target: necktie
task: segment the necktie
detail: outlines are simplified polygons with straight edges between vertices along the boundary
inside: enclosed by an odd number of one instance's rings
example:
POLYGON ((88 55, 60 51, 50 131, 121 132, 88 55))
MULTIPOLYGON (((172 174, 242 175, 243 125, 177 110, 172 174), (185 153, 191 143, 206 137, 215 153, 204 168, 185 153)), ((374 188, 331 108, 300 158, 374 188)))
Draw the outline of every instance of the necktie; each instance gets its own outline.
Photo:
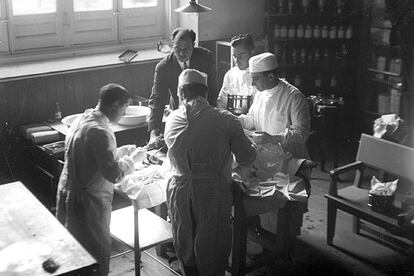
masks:
POLYGON ((183 63, 183 70, 190 68, 189 67, 187 63, 187 61, 183 63))

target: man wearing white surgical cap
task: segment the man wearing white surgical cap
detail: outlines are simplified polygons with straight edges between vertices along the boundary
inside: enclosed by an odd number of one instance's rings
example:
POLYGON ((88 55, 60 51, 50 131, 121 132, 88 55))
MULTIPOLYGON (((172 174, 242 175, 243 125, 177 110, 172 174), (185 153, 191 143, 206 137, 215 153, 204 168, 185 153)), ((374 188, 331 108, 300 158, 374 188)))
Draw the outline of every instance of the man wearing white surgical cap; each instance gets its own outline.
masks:
MULTIPOLYGON (((309 109, 306 97, 296 88, 283 79, 279 79, 278 64, 276 56, 270 53, 264 53, 249 58, 249 69, 252 79, 252 85, 258 89, 254 101, 247 114, 238 116, 243 128, 264 132, 264 135, 260 136, 256 140, 252 137, 256 144, 262 144, 271 143, 276 145, 281 144, 285 152, 289 152, 295 158, 304 158, 309 159, 309 155, 305 143, 310 134, 310 118, 309 109)), ((307 212, 307 207, 304 203, 300 208, 296 208, 297 214, 291 216, 295 224, 287 237, 280 238, 283 243, 288 255, 293 246, 294 237, 300 233, 303 212, 307 212)), ((271 232, 275 232, 277 228, 276 223, 277 211, 260 215, 261 226, 271 232)), ((315 164, 308 160, 301 163, 301 168, 313 167, 315 164)), ((309 169, 304 171, 309 173, 309 169)))
POLYGON ((242 166, 248 166, 255 160, 256 154, 255 150, 245 135, 241 125, 235 116, 228 112, 210 106, 207 100, 207 75, 195 69, 185 69, 178 78, 178 95, 180 102, 179 108, 171 113, 166 122, 164 137, 168 150, 168 158, 171 164, 171 175, 168 181, 167 192, 168 211, 173 227, 173 240, 182 275, 224 275, 226 269, 231 247, 231 229, 230 218, 232 202, 231 184, 232 154, 234 154, 237 163, 242 166))
POLYGON ((295 87, 279 77, 277 57, 271 53, 263 53, 250 58, 249 63, 249 69, 252 79, 252 85, 256 87, 258 92, 252 105, 249 110, 248 114, 239 116, 239 120, 244 128, 265 132, 265 134, 261 141, 255 141, 261 143, 280 143, 286 151, 290 152, 295 158, 310 158, 305 144, 310 134, 310 118, 309 109, 306 97, 295 87))

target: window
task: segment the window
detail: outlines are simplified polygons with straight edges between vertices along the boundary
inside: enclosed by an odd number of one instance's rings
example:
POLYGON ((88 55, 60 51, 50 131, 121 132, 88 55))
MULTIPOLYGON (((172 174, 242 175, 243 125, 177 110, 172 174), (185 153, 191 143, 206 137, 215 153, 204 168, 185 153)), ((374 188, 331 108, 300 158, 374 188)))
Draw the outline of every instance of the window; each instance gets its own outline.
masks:
POLYGON ((144 38, 157 38, 164 36, 165 10, 165 1, 155 0, 0 0, 0 51, 18 52, 23 50, 42 49, 70 48, 74 46, 117 44, 128 41, 137 41, 144 38), (8 4, 10 9, 5 8, 8 4))
POLYGON ((30 1, 22 0, 13 0, 12 3, 12 14, 15 16, 20 15, 37 14, 52 13, 56 12, 56 0, 34 0, 30 1))
POLYGON ((0 52, 7 52, 9 49, 7 31, 7 24, 6 15, 5 11, 6 11, 5 3, 4 1, 0 1, 0 52))

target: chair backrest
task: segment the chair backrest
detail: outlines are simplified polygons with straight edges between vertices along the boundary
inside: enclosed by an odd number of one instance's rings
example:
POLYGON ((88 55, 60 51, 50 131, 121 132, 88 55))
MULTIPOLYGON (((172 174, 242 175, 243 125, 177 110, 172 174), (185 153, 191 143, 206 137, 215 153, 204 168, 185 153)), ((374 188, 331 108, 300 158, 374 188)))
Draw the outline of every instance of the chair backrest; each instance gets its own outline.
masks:
POLYGON ((409 147, 365 134, 362 134, 356 160, 360 161, 371 167, 382 170, 390 174, 407 179, 414 182, 414 148, 409 147))

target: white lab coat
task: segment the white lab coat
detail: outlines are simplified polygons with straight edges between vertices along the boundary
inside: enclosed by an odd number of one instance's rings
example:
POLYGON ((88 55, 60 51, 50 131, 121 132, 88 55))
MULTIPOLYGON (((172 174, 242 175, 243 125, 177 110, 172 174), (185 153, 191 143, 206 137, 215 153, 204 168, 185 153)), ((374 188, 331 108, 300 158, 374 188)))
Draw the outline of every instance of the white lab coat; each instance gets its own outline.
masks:
POLYGON ((252 84, 252 80, 250 74, 247 69, 241 71, 236 65, 224 74, 223 84, 218 97, 217 102, 217 107, 220 109, 227 109, 228 95, 252 96, 251 101, 252 103, 256 92, 256 88, 252 84))
POLYGON ((266 132, 272 135, 280 135, 284 149, 292 154, 294 158, 310 158, 305 143, 310 134, 310 121, 311 123, 310 113, 306 97, 296 88, 281 78, 279 84, 273 88, 268 90, 258 92, 252 105, 249 110, 248 114, 238 116, 243 128, 266 132))
POLYGON ((111 249, 111 240, 109 227, 112 208, 113 190, 113 183, 120 181, 125 175, 134 170, 134 161, 128 156, 118 158, 116 140, 113 132, 109 126, 109 119, 100 111, 92 109, 87 111, 73 123, 66 137, 65 144, 65 162, 58 186, 57 205, 57 216, 60 222, 65 225, 72 234, 97 260, 99 264, 99 275, 107 275, 109 271, 109 260, 111 249))

